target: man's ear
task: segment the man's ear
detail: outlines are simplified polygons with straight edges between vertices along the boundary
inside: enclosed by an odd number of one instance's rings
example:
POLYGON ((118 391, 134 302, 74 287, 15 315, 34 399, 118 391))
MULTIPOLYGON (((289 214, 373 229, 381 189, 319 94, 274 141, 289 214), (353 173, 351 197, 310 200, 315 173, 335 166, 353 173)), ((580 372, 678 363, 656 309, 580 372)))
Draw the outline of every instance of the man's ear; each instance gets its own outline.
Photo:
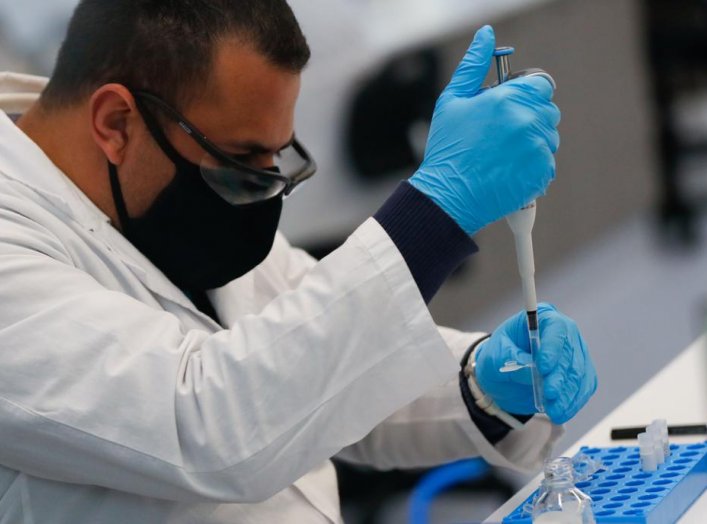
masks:
POLYGON ((122 165, 130 136, 134 134, 136 124, 139 118, 134 99, 129 90, 120 84, 106 84, 97 90, 91 97, 89 103, 89 111, 92 137, 97 145, 103 152, 109 161, 116 165, 122 165))

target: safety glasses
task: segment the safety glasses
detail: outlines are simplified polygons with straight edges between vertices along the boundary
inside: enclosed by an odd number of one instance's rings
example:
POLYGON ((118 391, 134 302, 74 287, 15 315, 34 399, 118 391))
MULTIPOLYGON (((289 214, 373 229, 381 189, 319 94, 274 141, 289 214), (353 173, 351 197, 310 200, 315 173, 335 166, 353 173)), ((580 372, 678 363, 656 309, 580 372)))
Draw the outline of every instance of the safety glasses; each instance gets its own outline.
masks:
POLYGON ((205 183, 231 205, 242 205, 259 202, 281 195, 288 196, 295 188, 315 174, 317 168, 315 162, 303 145, 293 138, 292 143, 274 155, 275 166, 269 169, 256 168, 239 159, 237 155, 227 153, 220 149, 182 115, 159 97, 151 93, 140 90, 130 90, 140 111, 150 127, 156 127, 155 120, 145 106, 145 102, 157 107, 195 141, 206 153, 198 166, 205 183))

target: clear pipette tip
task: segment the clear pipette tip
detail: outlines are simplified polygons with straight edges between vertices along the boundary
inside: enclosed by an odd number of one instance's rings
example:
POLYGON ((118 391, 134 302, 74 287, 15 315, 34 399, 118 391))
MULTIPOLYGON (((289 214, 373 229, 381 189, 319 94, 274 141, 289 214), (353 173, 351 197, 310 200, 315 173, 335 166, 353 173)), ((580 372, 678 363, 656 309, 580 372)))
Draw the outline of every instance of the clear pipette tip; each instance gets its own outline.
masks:
POLYGON ((529 311, 528 316, 529 336, 531 357, 532 363, 531 367, 533 394, 535 407, 538 413, 545 413, 543 394, 543 378, 537 366, 537 359, 540 353, 540 338, 537 315, 537 311, 529 311))

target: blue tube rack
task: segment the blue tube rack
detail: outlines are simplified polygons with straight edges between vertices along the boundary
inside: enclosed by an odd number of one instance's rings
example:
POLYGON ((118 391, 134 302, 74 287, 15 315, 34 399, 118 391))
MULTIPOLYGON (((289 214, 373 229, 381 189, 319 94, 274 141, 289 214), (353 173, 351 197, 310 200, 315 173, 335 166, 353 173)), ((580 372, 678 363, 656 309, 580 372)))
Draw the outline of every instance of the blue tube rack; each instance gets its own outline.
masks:
MULTIPOLYGON (((667 524, 676 522, 702 494, 707 488, 707 442, 694 444, 671 445, 671 456, 654 472, 642 472, 638 447, 589 448, 583 447, 580 452, 603 461, 604 467, 587 480, 577 483, 577 487, 592 498, 592 505, 596 523, 635 524, 667 524)), ((526 509, 531 507, 536 491, 503 520, 503 524, 530 524, 532 520, 526 509)))

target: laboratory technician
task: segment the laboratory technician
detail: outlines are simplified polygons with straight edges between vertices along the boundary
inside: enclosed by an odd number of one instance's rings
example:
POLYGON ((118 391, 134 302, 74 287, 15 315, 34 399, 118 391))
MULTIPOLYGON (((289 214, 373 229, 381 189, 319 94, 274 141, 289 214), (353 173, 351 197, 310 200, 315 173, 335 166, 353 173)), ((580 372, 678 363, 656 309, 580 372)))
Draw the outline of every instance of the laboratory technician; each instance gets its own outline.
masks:
POLYGON ((318 263, 276 233, 284 196, 314 173, 314 162, 294 134, 293 113, 309 49, 285 0, 82 0, 77 8, 51 79, 0 74, 0 523, 181 523, 341 523, 336 477, 330 458, 381 468, 421 467, 479 455, 494 465, 532 469, 596 388, 594 368, 576 324, 548 304, 540 309, 543 349, 540 358, 548 417, 535 415, 528 369, 507 375, 498 371, 506 360, 529 361, 524 315, 512 317, 488 337, 436 327, 425 305, 454 268, 477 249, 470 235, 544 193, 553 178, 559 116, 549 83, 540 78, 520 79, 491 90, 481 90, 496 40, 490 26, 481 29, 437 105, 424 164, 340 248, 318 263), (502 410, 518 422, 513 429, 493 414, 502 410))

